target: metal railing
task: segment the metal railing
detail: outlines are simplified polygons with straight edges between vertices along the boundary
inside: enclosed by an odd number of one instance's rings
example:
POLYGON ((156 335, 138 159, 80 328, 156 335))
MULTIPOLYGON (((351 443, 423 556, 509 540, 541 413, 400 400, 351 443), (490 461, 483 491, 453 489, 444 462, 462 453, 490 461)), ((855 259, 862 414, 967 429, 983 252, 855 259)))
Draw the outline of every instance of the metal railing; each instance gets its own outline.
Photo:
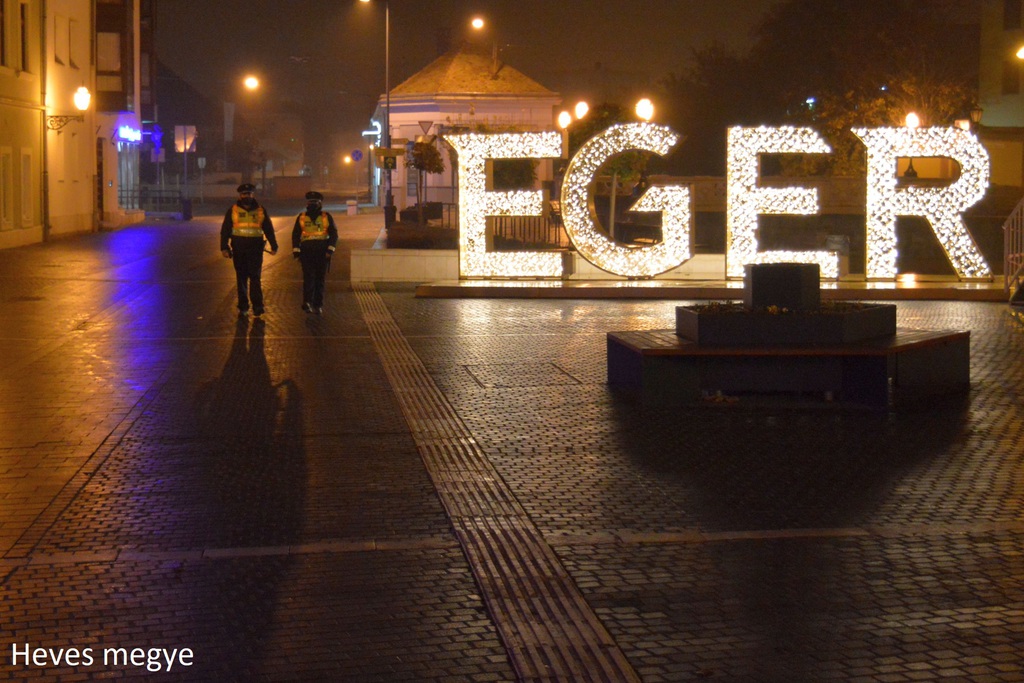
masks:
POLYGON ((128 196, 118 197, 123 206, 131 206, 143 210, 148 214, 167 215, 176 215, 190 213, 190 208, 186 208, 186 203, 179 189, 165 189, 156 187, 142 186, 128 196))
POLYGON ((541 249, 568 249, 571 243, 557 214, 550 213, 542 216, 500 216, 488 217, 488 227, 492 229, 497 246, 506 248, 541 249))
POLYGON ((1004 223, 1003 227, 1004 235, 1004 263, 1005 291, 1011 299, 1017 295, 1024 283, 1024 199, 1022 199, 1014 209, 1004 223))
MULTIPOLYGON (((498 247, 505 250, 525 249, 529 250, 558 249, 570 248, 571 244, 557 210, 548 210, 543 216, 487 216, 487 228, 493 236, 498 247)), ((458 204, 449 202, 432 202, 435 212, 439 211, 441 215, 425 212, 425 217, 431 224, 439 227, 459 230, 458 204)), ((415 215, 415 207, 410 207, 401 211, 400 216, 407 215, 412 219, 415 215)))

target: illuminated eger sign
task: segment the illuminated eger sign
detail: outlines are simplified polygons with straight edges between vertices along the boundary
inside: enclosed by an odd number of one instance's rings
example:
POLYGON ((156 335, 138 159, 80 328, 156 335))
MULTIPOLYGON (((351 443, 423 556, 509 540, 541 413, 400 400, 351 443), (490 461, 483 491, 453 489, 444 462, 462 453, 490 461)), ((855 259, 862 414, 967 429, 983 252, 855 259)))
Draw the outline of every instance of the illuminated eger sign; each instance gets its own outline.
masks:
MULTIPOLYGON (((964 278, 988 277, 992 273, 963 222, 963 212, 983 197, 989 181, 989 156, 973 133, 957 128, 853 128, 853 132, 867 147, 866 245, 867 251, 866 277, 889 280, 896 276, 896 216, 919 216, 927 219, 957 274, 964 278), (952 183, 941 187, 897 185, 897 158, 936 157, 953 159, 960 167, 960 177, 952 183)), ((664 156, 679 142, 679 136, 666 126, 648 123, 615 125, 586 142, 569 162, 562 187, 561 208, 566 233, 581 256, 600 269, 625 277, 652 277, 677 267, 692 257, 689 240, 692 217, 690 189, 684 186, 653 186, 647 189, 630 210, 662 213, 662 242, 650 246, 626 247, 599 232, 591 210, 593 186, 601 165, 614 156, 634 149, 664 156)), ((503 277, 560 277, 563 273, 561 254, 546 252, 489 252, 486 248, 486 217, 491 216, 540 216, 544 207, 542 191, 488 191, 486 165, 490 159, 553 158, 561 156, 562 134, 555 132, 536 133, 464 134, 444 137, 457 152, 459 165, 460 275, 470 278, 503 277)), ((816 214, 820 210, 816 188, 759 187, 759 157, 763 154, 826 154, 832 149, 813 129, 792 127, 736 128, 728 130, 726 275, 741 278, 746 264, 787 261, 819 264, 823 277, 838 278, 838 254, 830 251, 760 251, 757 243, 758 216, 762 214, 816 214)))

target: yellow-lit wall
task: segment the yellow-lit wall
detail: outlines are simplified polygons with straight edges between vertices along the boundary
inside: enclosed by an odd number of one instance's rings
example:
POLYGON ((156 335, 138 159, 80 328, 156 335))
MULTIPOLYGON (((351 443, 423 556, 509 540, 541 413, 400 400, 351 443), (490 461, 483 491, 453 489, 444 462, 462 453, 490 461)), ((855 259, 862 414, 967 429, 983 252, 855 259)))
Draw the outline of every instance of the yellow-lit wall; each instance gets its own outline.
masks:
MULTIPOLYGON (((94 205, 96 164, 95 159, 95 103, 83 115, 84 121, 72 121, 58 131, 47 130, 47 164, 49 196, 49 236, 92 231, 96 226, 94 205)), ((74 91, 83 86, 95 93, 93 74, 90 28, 92 21, 90 0, 49 0, 46 17, 48 43, 46 48, 47 110, 50 115, 78 115, 73 100, 74 91)))
POLYGON ((0 249, 41 241, 43 212, 43 132, 45 124, 43 102, 41 28, 42 21, 41 0, 27 2, 27 25, 24 33, 19 24, 21 13, 18 0, 0 0, 4 7, 4 52, 0 56, 0 172, 0 249), (27 35, 27 44, 22 44, 22 34, 27 35))

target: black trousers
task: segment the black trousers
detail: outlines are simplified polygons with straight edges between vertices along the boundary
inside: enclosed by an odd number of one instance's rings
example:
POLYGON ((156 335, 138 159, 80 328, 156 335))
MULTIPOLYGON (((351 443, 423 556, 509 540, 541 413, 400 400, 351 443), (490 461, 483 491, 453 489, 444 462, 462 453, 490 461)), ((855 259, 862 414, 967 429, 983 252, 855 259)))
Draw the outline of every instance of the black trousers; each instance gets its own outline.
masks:
POLYGON ((315 309, 323 306, 325 283, 328 261, 327 255, 328 247, 326 240, 307 240, 301 244, 300 258, 303 274, 303 302, 312 305, 315 309))
POLYGON ((236 274, 238 301, 238 310, 244 312, 250 309, 250 299, 254 314, 262 314, 264 310, 264 305, 261 281, 261 274, 263 259, 263 240, 259 238, 233 238, 231 242, 233 263, 236 274))

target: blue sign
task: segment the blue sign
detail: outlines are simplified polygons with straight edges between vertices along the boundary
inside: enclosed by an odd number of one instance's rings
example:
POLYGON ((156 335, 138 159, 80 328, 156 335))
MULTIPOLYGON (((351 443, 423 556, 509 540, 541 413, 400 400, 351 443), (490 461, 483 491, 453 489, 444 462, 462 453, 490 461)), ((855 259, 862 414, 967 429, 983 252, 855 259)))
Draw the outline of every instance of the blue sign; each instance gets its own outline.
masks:
POLYGON ((129 125, 123 125, 118 127, 115 138, 122 141, 136 143, 141 142, 142 138, 142 131, 134 128, 129 125))
POLYGON ((363 153, 358 149, 357 149, 352 152, 351 156, 353 160, 357 162, 361 160, 363 157, 363 153))

